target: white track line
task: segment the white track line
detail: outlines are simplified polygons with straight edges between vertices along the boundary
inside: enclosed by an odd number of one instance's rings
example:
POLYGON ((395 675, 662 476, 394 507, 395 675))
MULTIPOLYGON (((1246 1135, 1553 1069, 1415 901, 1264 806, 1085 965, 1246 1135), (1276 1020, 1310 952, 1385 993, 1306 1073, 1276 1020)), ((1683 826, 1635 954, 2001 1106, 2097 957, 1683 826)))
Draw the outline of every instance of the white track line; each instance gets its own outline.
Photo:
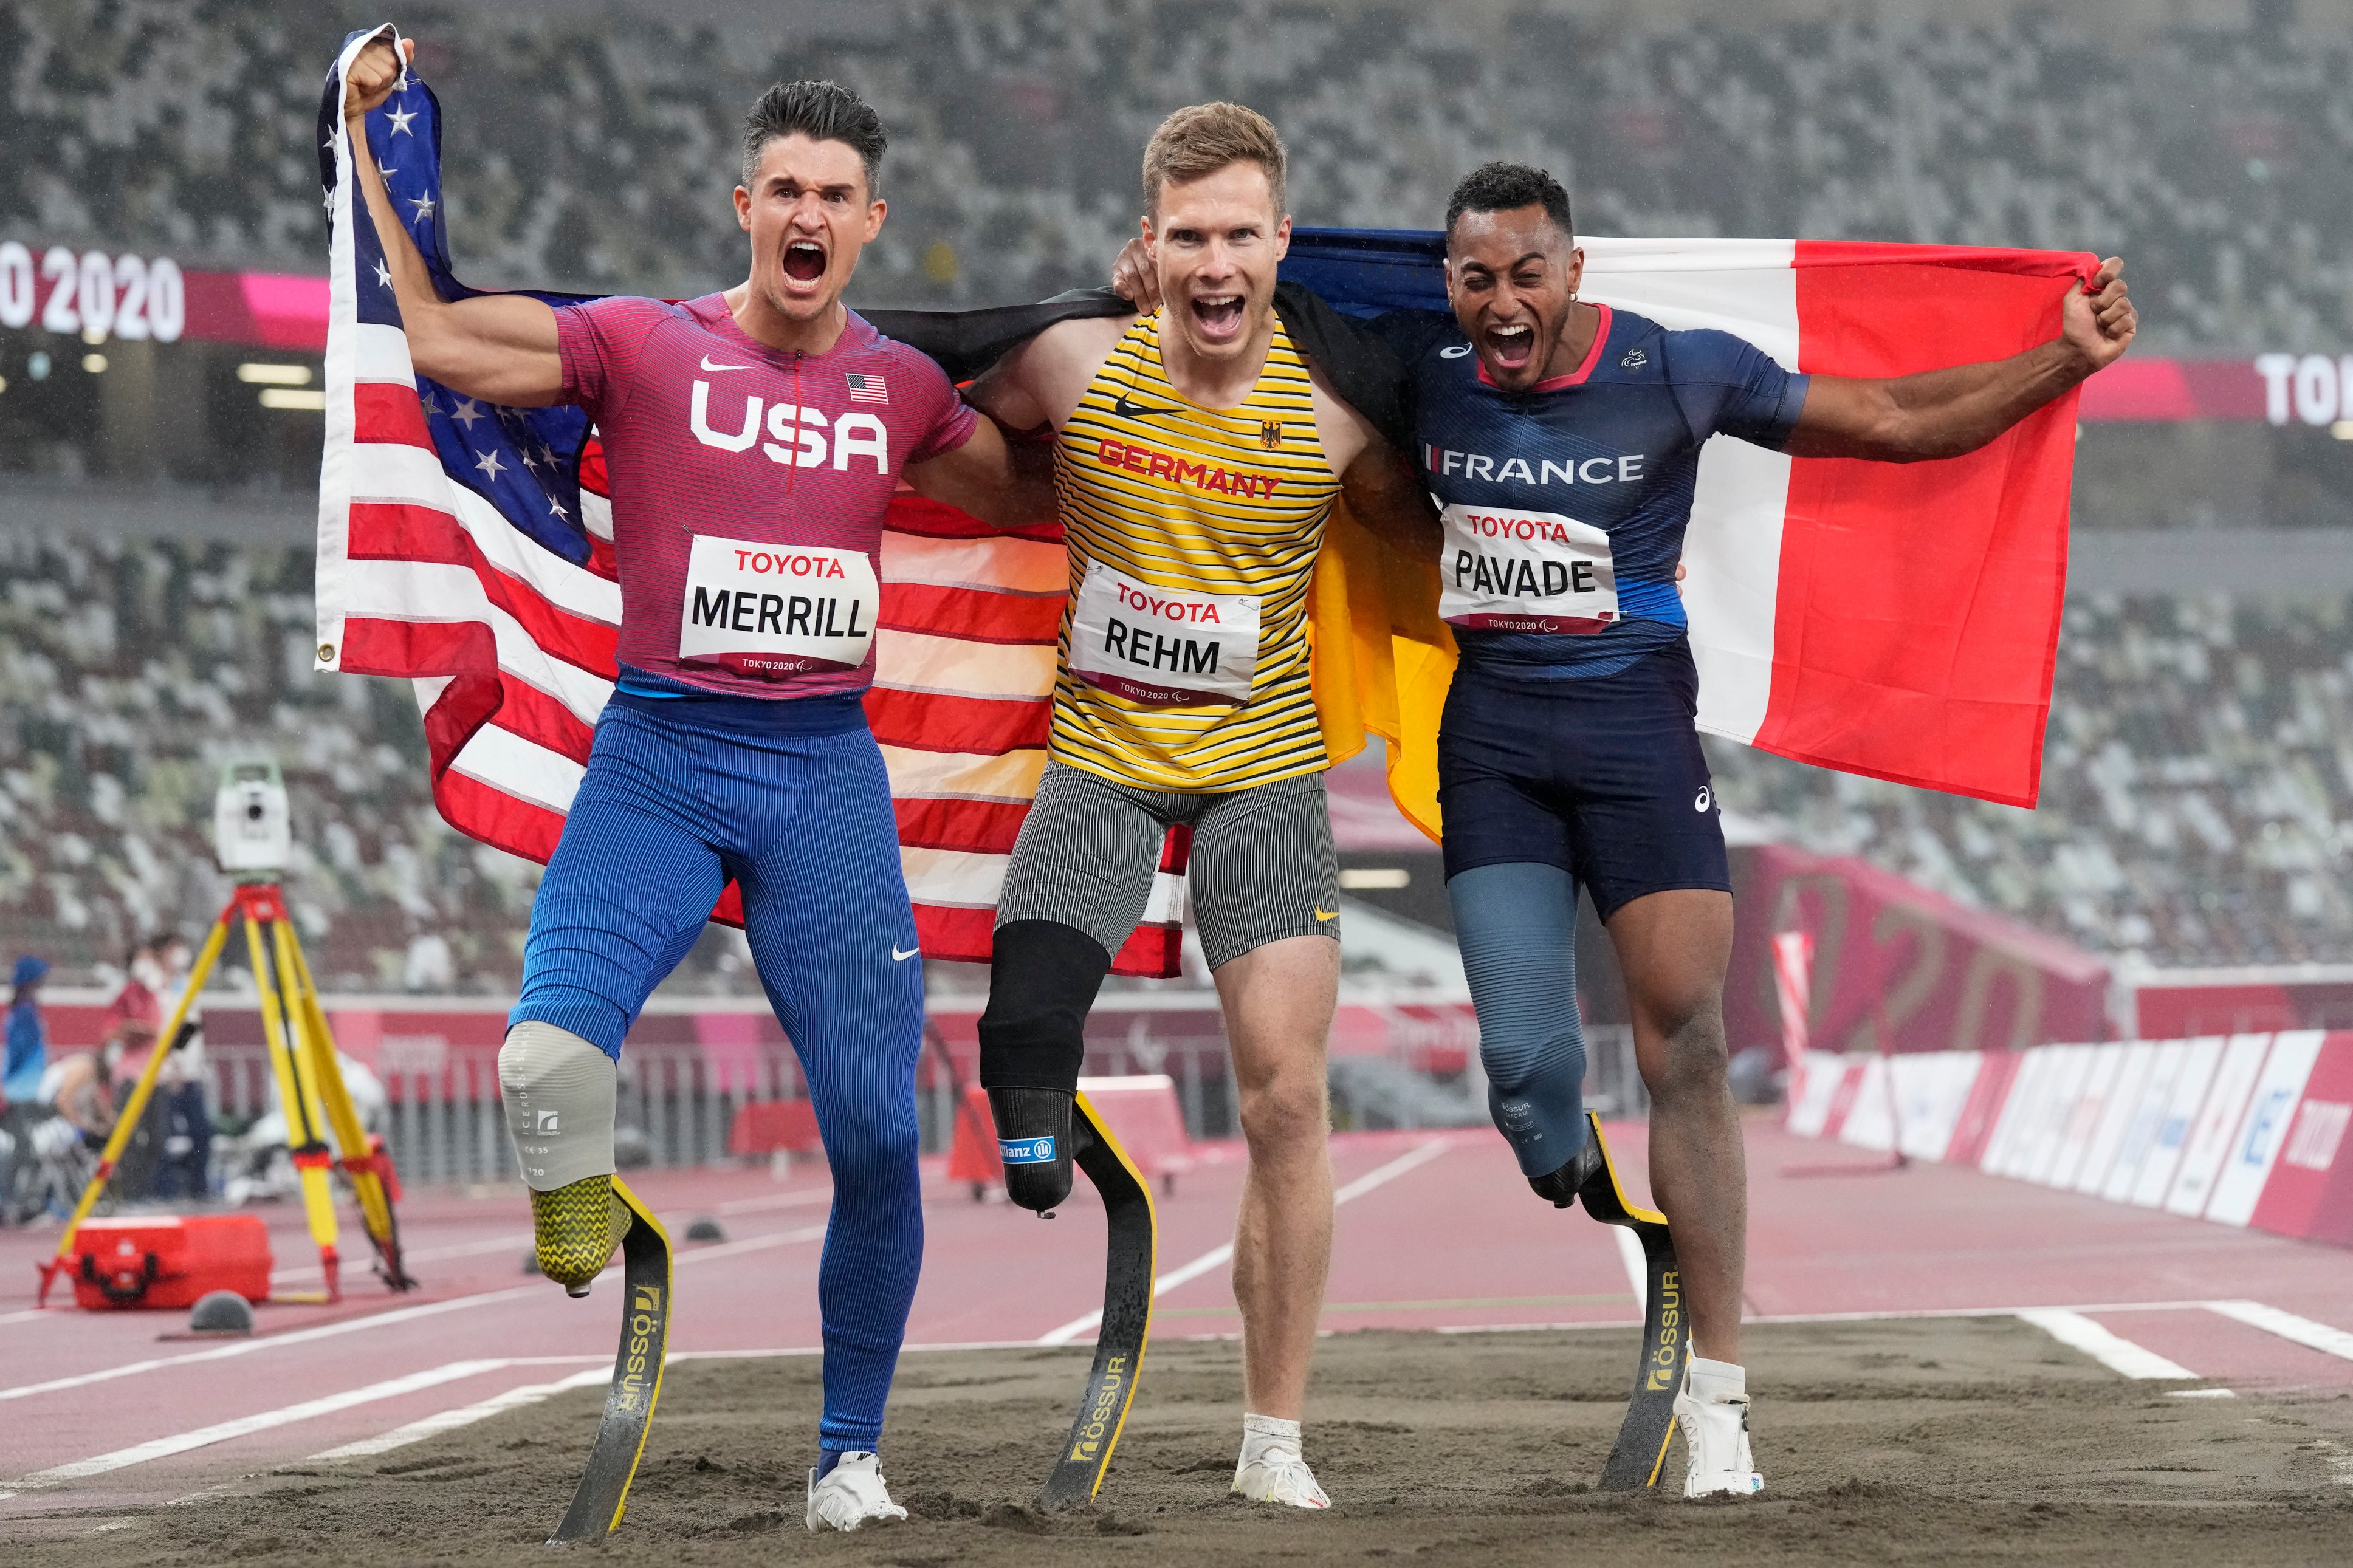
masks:
MULTIPOLYGON (((1335 1209, 1437 1158, 1451 1145, 1448 1139, 1433 1138, 1336 1190, 1332 1200, 1335 1209)), ((1230 1262, 1234 1245, 1229 1241, 1155 1279, 1153 1294, 1155 1298, 1230 1262)), ((1098 1327, 1103 1315, 1099 1309, 1050 1331, 1034 1342, 1039 1345, 1062 1345, 1098 1327)))
POLYGON ((1641 1242, 1630 1226, 1610 1226, 1609 1229, 1613 1235, 1638 1311, 1647 1315, 1647 1259, 1641 1242))
POLYGON ((84 1386, 171 1367, 231 1358, 404 1322, 543 1292, 548 1287, 541 1282, 386 1311, 281 1334, 235 1342, 213 1349, 145 1360, 49 1381, 0 1389, 0 1401, 84 1386))
POLYGON ((472 1405, 446 1410, 371 1437, 357 1440, 311 1455, 307 1462, 338 1461, 376 1455, 470 1425, 512 1409, 536 1404, 568 1389, 609 1384, 612 1374, 609 1366, 595 1366, 556 1382, 517 1387, 472 1405))
MULTIPOLYGON (((45 1382, 0 1389, 0 1401, 81 1387, 166 1368, 220 1360, 408 1321, 465 1309, 543 1294, 549 1287, 543 1281, 377 1313, 291 1332, 235 1342, 213 1349, 145 1360, 45 1382)), ((826 1229, 820 1226, 678 1252, 673 1262, 680 1267, 821 1238, 826 1229)))
POLYGON ((2200 1375, 2133 1342, 2126 1340, 2081 1312, 2063 1308, 2036 1308, 2019 1310, 2016 1315, 2021 1321, 2042 1330, 2059 1342, 2082 1352, 2126 1378, 2149 1380, 2166 1379, 2198 1381, 2200 1375))
POLYGON ((442 1384, 499 1369, 508 1363, 502 1359, 462 1361, 359 1388, 221 1423, 33 1473, 9 1484, 15 1488, 41 1487, 79 1479, 374 1402, 396 1397, 442 1384))
POLYGON ((2202 1304, 2207 1310, 2330 1355, 2353 1362, 2353 1332, 2348 1332, 2254 1300, 2210 1300, 2202 1304))
POLYGON ((716 1215, 726 1215, 829 1202, 833 1194, 831 1187, 823 1189, 805 1190, 725 1201, 717 1205, 716 1215))

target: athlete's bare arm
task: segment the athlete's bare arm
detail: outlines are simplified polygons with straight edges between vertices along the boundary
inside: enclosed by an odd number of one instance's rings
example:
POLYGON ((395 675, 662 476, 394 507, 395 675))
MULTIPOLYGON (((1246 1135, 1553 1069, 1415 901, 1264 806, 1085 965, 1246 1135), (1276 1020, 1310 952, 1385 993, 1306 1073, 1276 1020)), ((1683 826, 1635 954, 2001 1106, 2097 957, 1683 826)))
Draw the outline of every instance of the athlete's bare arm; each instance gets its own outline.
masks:
POLYGON ((1855 458, 1903 462, 1955 457, 1978 448, 2035 410, 2123 355, 2137 332, 2137 311, 2127 297, 2121 258, 2109 258, 2090 282, 2066 295, 2061 336, 2010 359, 1881 380, 1814 375, 1801 415, 1784 449, 1792 455, 1855 458))
POLYGON ((559 401, 563 388, 554 311, 544 302, 520 295, 488 295, 455 301, 440 300, 419 253, 396 216, 393 202, 369 148, 361 117, 383 103, 401 81, 414 41, 402 40, 404 53, 396 57, 388 40, 369 44, 354 60, 348 74, 344 116, 364 196, 384 251, 415 371, 469 396, 512 406, 544 406, 559 401))
POLYGON ((920 495, 957 508, 990 525, 1009 528, 1052 521, 1057 514, 1050 447, 1039 443, 1008 440, 995 420, 984 414, 970 438, 956 449, 903 470, 907 484, 920 495))
POLYGON ((1084 394, 1135 318, 1132 316, 1069 320, 1045 329, 1003 357, 974 384, 969 400, 1009 431, 1032 431, 1050 425, 1058 432, 1078 407, 1084 394))

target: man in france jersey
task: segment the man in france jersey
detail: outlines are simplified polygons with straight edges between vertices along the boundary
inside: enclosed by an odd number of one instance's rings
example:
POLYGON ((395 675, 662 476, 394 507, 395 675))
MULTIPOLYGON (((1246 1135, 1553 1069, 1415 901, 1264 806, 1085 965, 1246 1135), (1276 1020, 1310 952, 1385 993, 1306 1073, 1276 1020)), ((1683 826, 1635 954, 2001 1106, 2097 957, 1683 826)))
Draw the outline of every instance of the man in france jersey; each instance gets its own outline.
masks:
POLYGON ((1686 1496, 1760 1489, 1746 1436, 1747 1398, 1739 1347, 1745 1250, 1745 1159, 1726 1081, 1722 994, 1734 926, 1719 812, 1695 730, 1697 680, 1675 579, 1704 442, 1719 433, 1797 455, 1911 461, 1971 451, 2124 353, 2136 326, 2116 259, 2065 303, 2063 335, 2010 360, 1879 381, 1792 374, 1752 345, 1719 331, 1681 331, 1576 298, 1582 269, 1565 189, 1540 170, 1491 163, 1459 185, 1447 215, 1450 316, 1399 312, 1376 324, 1405 363, 1423 477, 1442 513, 1441 607, 1461 654, 1440 728, 1439 767, 1449 893, 1481 1026, 1493 1112, 1536 1192, 1565 1207, 1600 1158, 1586 1136, 1580 1091, 1584 1063, 1573 975, 1576 894, 1581 881, 1609 931, 1625 975, 1641 1070, 1653 1098, 1651 1181, 1674 1231, 1693 1323, 1691 1372, 1675 1410, 1689 1452, 1686 1496))
MULTIPOLYGON (((1491 163, 1461 182, 1446 213, 1447 286, 1451 312, 1392 311, 1362 329, 1398 358, 1422 478, 1442 515, 1440 607, 1461 654, 1441 720, 1437 755, 1448 891, 1481 1030, 1492 1113, 1537 1194, 1567 1207, 1601 1157, 1588 1140, 1581 1097, 1585 1061, 1574 977, 1575 911, 1581 881, 1609 933, 1627 983, 1639 1064, 1652 1100, 1651 1187, 1674 1232, 1692 1323, 1690 1373, 1675 1406, 1689 1457, 1685 1496, 1757 1492, 1739 1347, 1746 1225, 1744 1148, 1727 1083, 1722 996, 1734 924, 1728 866, 1715 795, 1695 729, 1697 681, 1676 580, 1704 445, 1720 433, 1796 455, 1914 462, 1970 452, 2123 353, 2137 327, 2116 258, 2065 302, 2062 336, 2011 359, 1878 381, 1793 374, 1752 345, 1720 331, 1682 331, 1576 297, 1583 268, 1566 191, 1543 170, 1491 163)), ((1113 268, 1113 289, 1148 307, 1158 296, 1133 243, 1113 268)))
POLYGON ((532 1200, 541 1268, 578 1295, 605 1266, 630 1219, 612 1190, 617 1057, 649 992, 689 951, 732 878, 761 980, 805 1070, 835 1188, 818 1286, 826 1342, 819 1463, 808 1474, 806 1521, 812 1531, 904 1519, 886 1491, 874 1451, 923 1248, 913 1078, 923 1014, 923 977, 883 763, 860 704, 872 676, 881 524, 899 482, 993 522, 1051 516, 1051 485, 1042 461, 1019 472, 998 429, 964 405, 938 366, 846 310, 840 295, 886 210, 873 192, 886 138, 871 109, 831 82, 777 84, 747 116, 736 214, 751 240, 750 277, 733 289, 681 304, 620 297, 558 309, 518 294, 441 300, 369 154, 359 118, 402 87, 405 62, 379 41, 353 62, 344 110, 416 370, 474 399, 522 407, 573 402, 590 412, 606 447, 622 606, 618 679, 533 910, 522 991, 500 1058, 501 1093, 532 1200))

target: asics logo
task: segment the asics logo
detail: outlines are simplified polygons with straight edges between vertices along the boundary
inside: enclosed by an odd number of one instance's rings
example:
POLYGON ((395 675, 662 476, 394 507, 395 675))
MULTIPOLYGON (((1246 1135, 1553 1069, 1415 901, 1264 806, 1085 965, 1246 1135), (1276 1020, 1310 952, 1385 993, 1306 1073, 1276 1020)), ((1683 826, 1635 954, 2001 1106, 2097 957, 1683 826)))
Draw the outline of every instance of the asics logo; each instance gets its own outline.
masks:
POLYGON ((1709 810, 1713 803, 1711 788, 1707 786, 1702 786, 1697 793, 1694 808, 1696 813, 1704 813, 1709 810))
POLYGON ((892 957, 894 962, 902 962, 916 955, 920 951, 920 946, 902 951, 898 949, 894 942, 892 948, 892 957))
POLYGON ((1170 412, 1170 410, 1134 404, 1124 392, 1115 396, 1113 410, 1119 417, 1139 419, 1170 412))
POLYGON ((1451 360, 1465 357, 1473 353, 1470 344, 1457 344, 1440 349, 1440 358, 1451 360))
POLYGON ((713 363, 706 354, 701 361, 701 368, 707 372, 724 372, 748 368, 742 366, 713 363))

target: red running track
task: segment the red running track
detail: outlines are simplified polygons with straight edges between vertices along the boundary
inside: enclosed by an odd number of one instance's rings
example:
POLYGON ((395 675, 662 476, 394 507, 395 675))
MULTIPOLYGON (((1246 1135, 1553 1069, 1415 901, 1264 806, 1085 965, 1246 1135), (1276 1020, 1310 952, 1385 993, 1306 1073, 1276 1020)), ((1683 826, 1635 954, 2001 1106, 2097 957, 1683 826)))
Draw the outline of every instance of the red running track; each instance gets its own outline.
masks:
MULTIPOLYGON (((528 1212, 519 1190, 412 1193, 402 1225, 425 1289, 394 1300, 362 1272, 341 1306, 261 1308, 259 1337, 228 1342, 174 1341, 182 1314, 31 1311, 36 1260, 55 1247, 56 1232, 0 1232, 0 1516, 165 1502, 252 1469, 299 1459, 495 1396, 609 1367, 619 1302, 611 1279, 583 1302, 521 1272, 528 1212)), ((1750 1121, 1751 1313, 1759 1318, 2075 1307, 2115 1333, 2240 1393, 2294 1388, 2353 1389, 2353 1338, 2334 1355, 2196 1305, 2210 1299, 2253 1300, 2339 1333, 2353 1331, 2353 1253, 2162 1215, 1941 1165, 1869 1174, 1855 1152, 1789 1137, 1763 1120, 1750 1121)), ((1636 1321, 1634 1289, 1614 1232, 1534 1200, 1493 1133, 1481 1131, 1335 1136, 1335 1170, 1344 1194, 1324 1323, 1331 1331, 1624 1324, 1636 1321)), ((777 1182, 763 1171, 652 1172, 637 1184, 678 1236, 692 1215, 720 1216, 727 1241, 681 1248, 673 1348, 681 1354, 811 1350, 818 1342, 814 1285, 828 1192, 821 1165, 777 1182)), ((977 1204, 928 1164, 926 1267, 910 1325, 910 1346, 1089 1338, 1085 1315, 1101 1301, 1101 1210, 1076 1201, 1050 1223, 996 1202, 977 1204)), ((1243 1164, 1238 1147, 1214 1144, 1160 1206, 1162 1277, 1196 1268, 1161 1296, 1156 1334, 1237 1332, 1228 1268, 1213 1253, 1229 1240, 1243 1164)), ((316 1284, 299 1211, 270 1212, 282 1285, 316 1284)), ((1620 1163, 1639 1176, 1645 1141, 1640 1126, 1611 1130, 1620 1163)), ((783 1415, 779 1429, 816 1426, 815 1408, 783 1415)))

